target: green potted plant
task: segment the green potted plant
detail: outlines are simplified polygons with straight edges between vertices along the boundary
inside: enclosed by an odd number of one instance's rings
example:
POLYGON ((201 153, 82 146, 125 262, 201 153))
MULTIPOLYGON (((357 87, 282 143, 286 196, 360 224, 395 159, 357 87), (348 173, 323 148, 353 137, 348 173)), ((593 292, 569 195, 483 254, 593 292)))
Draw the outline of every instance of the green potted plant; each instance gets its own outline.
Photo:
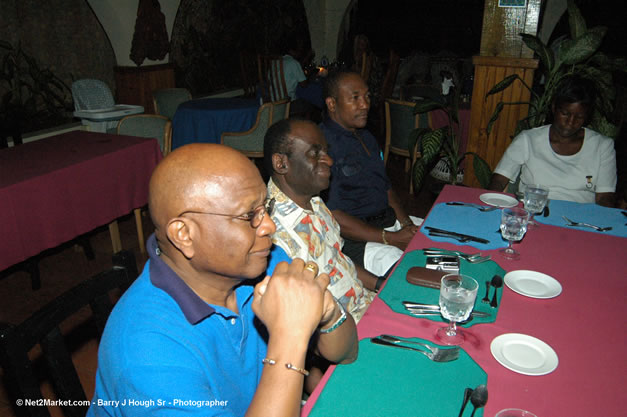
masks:
POLYGON ((556 87, 565 76, 577 74, 590 79, 596 83, 599 92, 595 110, 590 123, 591 128, 609 137, 616 137, 619 129, 607 119, 612 112, 615 94, 612 79, 612 71, 627 71, 627 61, 624 57, 610 58, 598 50, 607 31, 607 27, 599 26, 588 29, 579 9, 572 0, 568 0, 568 9, 570 37, 562 36, 549 45, 544 44, 538 37, 527 34, 520 34, 524 43, 535 52, 540 61, 539 74, 544 81, 544 85, 534 89, 528 85, 516 74, 507 77, 498 83, 487 93, 486 97, 504 90, 517 80, 523 84, 531 93, 530 102, 499 102, 487 126, 488 135, 505 105, 529 104, 529 115, 518 122, 515 135, 524 130, 546 124, 551 108, 551 102, 556 87))
POLYGON ((417 193, 422 186, 427 173, 435 168, 440 174, 437 178, 453 185, 462 182, 463 176, 462 163, 467 155, 472 154, 474 172, 482 187, 487 187, 491 174, 491 170, 487 162, 474 152, 461 152, 461 125, 459 121, 459 104, 460 94, 458 89, 453 90, 450 105, 438 100, 427 98, 416 103, 413 114, 420 114, 440 109, 447 114, 449 124, 436 129, 426 128, 416 128, 410 136, 409 145, 410 154, 414 154, 417 149, 421 156, 414 164, 412 170, 414 188, 417 193))
POLYGON ((42 68, 34 58, 26 54, 20 47, 14 48, 10 43, 0 40, 0 55, 1 59, 0 74, 0 140, 6 141, 6 137, 12 136, 15 143, 21 143, 21 135, 26 131, 35 130, 53 124, 56 120, 68 118, 67 114, 72 111, 72 105, 71 92, 67 85, 50 70, 46 68, 42 68))

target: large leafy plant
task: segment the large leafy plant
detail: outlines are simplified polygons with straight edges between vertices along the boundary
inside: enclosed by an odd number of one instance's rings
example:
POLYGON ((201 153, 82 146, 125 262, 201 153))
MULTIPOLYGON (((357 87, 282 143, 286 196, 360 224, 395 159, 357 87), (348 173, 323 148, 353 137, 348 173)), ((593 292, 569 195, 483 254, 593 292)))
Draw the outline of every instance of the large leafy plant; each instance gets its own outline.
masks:
POLYGON ((612 80, 612 71, 627 71, 627 61, 624 57, 610 58, 598 50, 607 31, 607 27, 599 26, 588 29, 583 16, 573 0, 568 0, 568 12, 570 31, 570 37, 562 36, 549 45, 544 44, 538 37, 527 34, 520 34, 524 43, 535 52, 540 61, 539 71, 544 81, 544 85, 535 89, 528 85, 516 74, 507 77, 498 83, 487 93, 486 97, 504 90, 517 80, 531 92, 530 102, 499 102, 487 126, 488 135, 505 105, 515 105, 526 104, 530 106, 528 116, 518 122, 515 135, 523 130, 544 125, 547 121, 556 87, 564 77, 575 74, 591 79, 596 83, 598 95, 594 113, 591 118, 590 125, 593 129, 609 137, 615 137, 618 130, 607 118, 612 113, 615 91, 612 80))
POLYGON ((458 175, 462 172, 461 167, 466 155, 472 155, 474 173, 482 187, 486 188, 490 179, 491 171, 487 162, 474 152, 461 152, 461 125, 459 119, 459 92, 455 88, 450 105, 434 99, 426 98, 415 105, 414 114, 421 114, 440 109, 446 113, 448 118, 448 125, 436 129, 426 128, 417 128, 411 134, 409 142, 409 150, 412 155, 417 149, 421 155, 414 165, 412 172, 415 192, 418 192, 422 186, 427 174, 438 163, 445 164, 449 174, 448 183, 455 184, 461 181, 462 176, 458 175))
POLYGON ((0 40, 0 131, 21 137, 21 133, 27 129, 34 130, 43 126, 52 119, 66 117, 66 113, 72 111, 72 105, 71 92, 67 85, 49 69, 43 67, 32 57, 25 53, 21 47, 14 48, 10 43, 0 40))

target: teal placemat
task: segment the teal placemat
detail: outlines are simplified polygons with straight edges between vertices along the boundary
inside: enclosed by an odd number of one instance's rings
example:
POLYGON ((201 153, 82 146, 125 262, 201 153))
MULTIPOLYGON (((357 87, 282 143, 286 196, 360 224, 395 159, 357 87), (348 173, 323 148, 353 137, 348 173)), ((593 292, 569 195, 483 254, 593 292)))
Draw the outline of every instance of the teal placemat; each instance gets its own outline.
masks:
MULTIPOLYGON (((442 363, 433 362, 421 353, 393 347, 372 344, 369 339, 364 339, 359 342, 359 357, 353 364, 337 366, 308 416, 377 416, 411 416, 432 417, 457 416, 461 407, 465 387, 475 388, 479 384, 487 384, 487 375, 475 361, 462 349, 458 360, 442 363)), ((464 413, 465 417, 470 416, 473 406, 468 404, 464 413)), ((478 409, 474 416, 483 416, 483 409, 478 409)), ((426 343, 433 344, 422 339, 409 339, 426 343)))
MULTIPOLYGON (((439 304, 439 290, 410 284, 406 279, 406 274, 411 267, 418 266, 425 266, 426 258, 422 250, 407 252, 378 296, 394 311, 402 314, 411 315, 403 306, 402 301, 410 301, 429 304, 439 304)), ((474 324, 495 322, 498 308, 493 308, 481 301, 485 294, 486 288, 485 281, 490 281, 496 273, 504 278, 505 272, 499 265, 492 261, 473 264, 461 259, 460 264, 460 272, 477 280, 479 287, 474 310, 491 314, 491 316, 482 318, 474 317, 472 321, 461 326, 469 327, 474 324)), ((423 318, 443 322, 448 322, 440 316, 420 316, 423 318)), ((500 304, 503 288, 502 286, 497 293, 497 300, 500 304)), ((492 287, 489 294, 491 298, 494 291, 492 287)))

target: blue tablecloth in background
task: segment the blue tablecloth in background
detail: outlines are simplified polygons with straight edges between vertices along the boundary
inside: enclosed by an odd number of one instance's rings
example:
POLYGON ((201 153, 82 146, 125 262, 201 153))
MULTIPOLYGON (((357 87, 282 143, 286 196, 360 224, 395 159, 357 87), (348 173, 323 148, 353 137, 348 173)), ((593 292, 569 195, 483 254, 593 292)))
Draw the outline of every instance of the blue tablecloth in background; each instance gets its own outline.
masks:
POLYGON ((191 143, 201 142, 206 143, 219 143, 222 132, 235 132, 246 131, 254 125, 259 107, 259 101, 254 99, 232 98, 203 98, 189 101, 181 104, 176 111, 173 121, 172 149, 191 143))

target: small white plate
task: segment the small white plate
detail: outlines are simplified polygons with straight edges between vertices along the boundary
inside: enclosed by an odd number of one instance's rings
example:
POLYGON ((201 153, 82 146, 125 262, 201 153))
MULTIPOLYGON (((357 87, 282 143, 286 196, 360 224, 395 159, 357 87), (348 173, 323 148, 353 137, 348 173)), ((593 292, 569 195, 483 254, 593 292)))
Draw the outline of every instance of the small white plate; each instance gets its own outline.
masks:
POLYGON ((518 205, 519 201, 512 197, 508 195, 497 193, 485 193, 480 195, 480 200, 485 203, 489 205, 498 207, 503 208, 509 208, 514 207, 518 205))
POLYGON ((539 272, 527 270, 518 270, 508 272, 504 277, 505 284, 511 289, 519 294, 534 298, 544 299, 556 297, 562 292, 562 286, 557 280, 550 276, 539 272))
POLYGON ((552 372, 557 368, 559 361, 556 352, 546 343, 534 337, 527 335, 515 333, 509 333, 498 336, 491 342, 490 349, 492 354, 497 361, 506 368, 518 373, 526 375, 544 375, 552 372))

